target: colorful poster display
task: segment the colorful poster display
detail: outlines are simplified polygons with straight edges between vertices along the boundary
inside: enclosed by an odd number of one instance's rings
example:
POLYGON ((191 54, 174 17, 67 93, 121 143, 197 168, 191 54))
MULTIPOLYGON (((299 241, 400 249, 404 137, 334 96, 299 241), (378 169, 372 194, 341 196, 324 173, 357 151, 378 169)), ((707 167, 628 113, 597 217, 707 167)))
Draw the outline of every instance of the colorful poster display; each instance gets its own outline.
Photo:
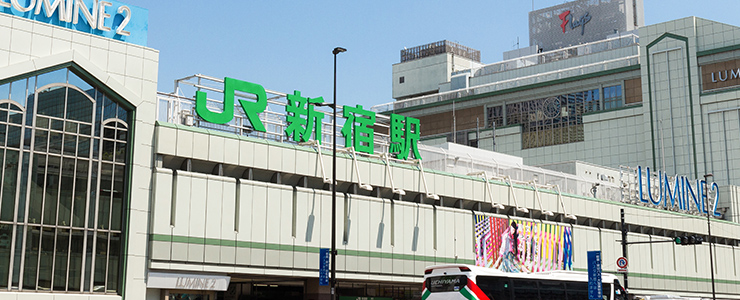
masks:
POLYGON ((476 257, 475 261, 477 266, 493 268, 506 272, 538 272, 554 270, 572 270, 573 251, 572 234, 572 227, 535 222, 485 216, 481 215, 475 215, 475 249, 476 257))

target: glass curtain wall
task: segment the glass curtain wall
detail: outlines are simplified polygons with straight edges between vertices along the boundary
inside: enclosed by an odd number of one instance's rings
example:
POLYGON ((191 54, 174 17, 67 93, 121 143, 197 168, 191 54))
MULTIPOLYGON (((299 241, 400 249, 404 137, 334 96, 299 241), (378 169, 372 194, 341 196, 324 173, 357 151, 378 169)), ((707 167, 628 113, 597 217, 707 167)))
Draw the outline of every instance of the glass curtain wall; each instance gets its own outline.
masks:
POLYGON ((623 102, 621 84, 603 88, 603 94, 599 88, 595 89, 532 100, 496 106, 487 107, 487 117, 486 124, 487 128, 493 127, 494 121, 498 128, 503 124, 508 125, 522 125, 522 149, 533 148, 584 141, 583 114, 613 109, 623 107, 623 102), (504 120, 504 109, 505 111, 505 123, 504 120))
POLYGON ((83 80, 68 68, 0 84, 0 161, 3 165, 0 173, 0 290, 17 290, 92 293, 119 293, 120 271, 122 247, 122 223, 125 201, 127 149, 129 138, 130 113, 111 99, 102 91, 83 80))

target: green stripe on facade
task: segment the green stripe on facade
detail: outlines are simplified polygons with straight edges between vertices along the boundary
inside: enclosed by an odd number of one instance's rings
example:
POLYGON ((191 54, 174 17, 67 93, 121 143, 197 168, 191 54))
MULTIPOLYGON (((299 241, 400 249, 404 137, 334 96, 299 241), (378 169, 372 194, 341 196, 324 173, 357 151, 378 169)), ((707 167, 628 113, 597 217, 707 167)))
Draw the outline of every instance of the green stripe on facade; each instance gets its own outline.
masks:
POLYGON ((737 50, 740 50, 740 44, 736 44, 738 45, 734 45, 723 47, 707 50, 701 51, 697 51, 696 55, 698 56, 696 57, 706 56, 719 53, 737 50))
MULTIPOLYGON (((149 234, 149 241, 169 242, 204 245, 227 246, 242 248, 247 248, 297 252, 310 253, 319 253, 321 248, 308 246, 299 246, 267 243, 236 241, 219 239, 203 238, 158 234, 149 234)), ((429 262, 434 263, 450 263, 475 264, 474 260, 415 255, 380 252, 337 249, 339 255, 362 257, 379 258, 429 262)))
MULTIPOLYGON (((676 280, 696 282, 711 282, 710 278, 687 277, 685 276, 661 275, 654 274, 640 273, 635 273, 631 272, 627 274, 629 277, 646 278, 655 279, 672 280, 676 280)), ((735 284, 740 285, 740 281, 734 280, 715 279, 715 283, 735 284)), ((589 270, 578 268, 574 268, 574 271, 586 272, 589 270)), ((608 273, 616 275, 621 275, 621 273, 613 272, 605 272, 603 273, 608 273)))
MULTIPOLYGON (((686 61, 688 81, 690 114, 692 145, 693 152, 695 177, 698 178, 698 161, 696 149, 696 140, 694 114, 692 85, 691 76, 691 70, 689 46, 688 38, 686 37, 670 33, 665 33, 646 46, 647 73, 648 85, 648 93, 650 117, 653 168, 657 170, 656 147, 656 140, 655 135, 652 99, 652 82, 651 80, 650 49, 664 39, 670 38, 685 42, 686 47, 686 61)), ((703 115, 701 115, 702 119, 702 125, 703 123, 703 115)))
POLYGON ((172 242, 171 236, 161 235, 150 235, 149 241, 159 241, 168 242, 172 242))
MULTIPOLYGON (((127 266, 128 260, 128 253, 131 216, 130 217, 132 197, 131 195, 133 188, 133 176, 134 146, 135 146, 133 142, 136 135, 136 123, 137 117, 136 112, 136 108, 131 108, 130 125, 130 132, 128 144, 133 147, 127 147, 127 159, 129 163, 126 164, 127 179, 126 188, 126 194, 124 199, 126 199, 126 207, 123 218, 124 233, 122 231, 122 237, 124 238, 123 257, 119 266, 121 269, 121 277, 118 279, 122 298, 125 299, 127 266)), ((127 106, 132 106, 126 101, 119 101, 127 106)), ((86 72, 78 72, 81 74, 89 74, 86 72)), ((98 86, 108 86, 103 83, 98 86)), ((112 95, 118 96, 118 93, 112 93, 112 95)))
POLYGON ((583 116, 598 115, 598 114, 607 113, 624 110, 637 108, 641 108, 642 107, 642 103, 637 103, 639 104, 632 104, 606 110, 596 111, 583 113, 582 117, 583 116))
MULTIPOLYGON (((394 259, 416 261, 422 261, 440 264, 445 263, 456 263, 474 265, 475 261, 471 259, 461 259, 440 257, 400 254, 395 254, 382 252, 362 251, 338 249, 338 255, 361 257, 377 257, 389 259, 394 259)), ((320 248, 307 246, 299 246, 275 244, 265 243, 219 240, 224 245, 232 242, 236 247, 243 248, 265 249, 309 253, 319 253, 320 248)), ((696 282, 711 282, 711 279, 707 278, 665 275, 660 275, 630 272, 629 277, 674 280, 678 280, 696 282)), ((150 234, 149 241, 170 241, 179 243, 194 244, 204 244, 203 242, 209 239, 157 234, 150 234)), ((740 280, 715 279, 715 283, 719 283, 740 285, 740 280)), ((587 269, 578 268, 574 268, 573 271, 587 272, 587 269)), ((606 273, 618 275, 620 273, 603 271, 606 273)))
POLYGON ((740 90, 740 87, 733 87, 729 88, 725 88, 718 90, 702 91, 700 94, 700 96, 704 96, 709 95, 719 94, 731 92, 735 92, 739 90, 740 90))

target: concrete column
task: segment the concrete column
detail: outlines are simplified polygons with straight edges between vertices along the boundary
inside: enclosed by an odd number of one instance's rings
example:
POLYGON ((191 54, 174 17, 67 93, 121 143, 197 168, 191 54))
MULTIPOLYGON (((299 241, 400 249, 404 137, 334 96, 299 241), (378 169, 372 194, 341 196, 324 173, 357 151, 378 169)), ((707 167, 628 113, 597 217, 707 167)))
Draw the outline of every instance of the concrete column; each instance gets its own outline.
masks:
POLYGON ((306 280, 305 288, 305 292, 304 299, 307 300, 331 300, 330 286, 319 286, 319 278, 311 278, 306 280))

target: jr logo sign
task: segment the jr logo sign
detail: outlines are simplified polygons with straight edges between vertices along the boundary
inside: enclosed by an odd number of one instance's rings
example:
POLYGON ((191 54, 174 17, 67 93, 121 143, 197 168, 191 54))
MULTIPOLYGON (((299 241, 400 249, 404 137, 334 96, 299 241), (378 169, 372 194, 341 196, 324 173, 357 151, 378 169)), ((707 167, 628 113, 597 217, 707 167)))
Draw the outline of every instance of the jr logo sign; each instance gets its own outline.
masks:
MULTIPOLYGON (((267 108, 268 103, 265 89, 262 85, 226 77, 224 81, 223 96, 223 110, 219 112, 212 112, 208 107, 207 92, 197 91, 195 97, 196 103, 195 108, 197 115, 207 122, 217 124, 227 124, 233 120, 236 95, 236 91, 255 96, 250 100, 239 99, 239 104, 255 131, 266 132, 266 128, 259 117, 267 108)), ((285 134, 296 142, 306 142, 313 136, 320 144, 322 139, 321 126, 324 113, 315 110, 314 105, 325 102, 322 97, 314 98, 303 97, 300 91, 294 91, 293 95, 287 95, 287 104, 285 108, 285 134)), ((346 119, 340 131, 345 140, 345 147, 352 147, 359 152, 374 154, 374 128, 376 120, 375 112, 363 109, 361 105, 353 107, 344 105, 342 109, 342 116, 346 119)), ((390 140, 389 152, 399 159, 408 159, 411 154, 417 159, 421 159, 417 145, 420 137, 420 124, 419 119, 391 114, 389 130, 390 140)))
POLYGON ((214 113, 207 108, 207 96, 206 92, 196 91, 196 113, 207 122, 218 124, 225 124, 230 122, 234 116, 234 107, 235 91, 239 91, 255 95, 257 100, 253 102, 240 99, 239 101, 245 113, 255 130, 264 132, 265 128, 258 116, 259 113, 264 112, 267 106, 267 99, 265 89, 260 85, 227 77, 224 80, 224 96, 223 103, 224 107, 222 113, 214 113))

